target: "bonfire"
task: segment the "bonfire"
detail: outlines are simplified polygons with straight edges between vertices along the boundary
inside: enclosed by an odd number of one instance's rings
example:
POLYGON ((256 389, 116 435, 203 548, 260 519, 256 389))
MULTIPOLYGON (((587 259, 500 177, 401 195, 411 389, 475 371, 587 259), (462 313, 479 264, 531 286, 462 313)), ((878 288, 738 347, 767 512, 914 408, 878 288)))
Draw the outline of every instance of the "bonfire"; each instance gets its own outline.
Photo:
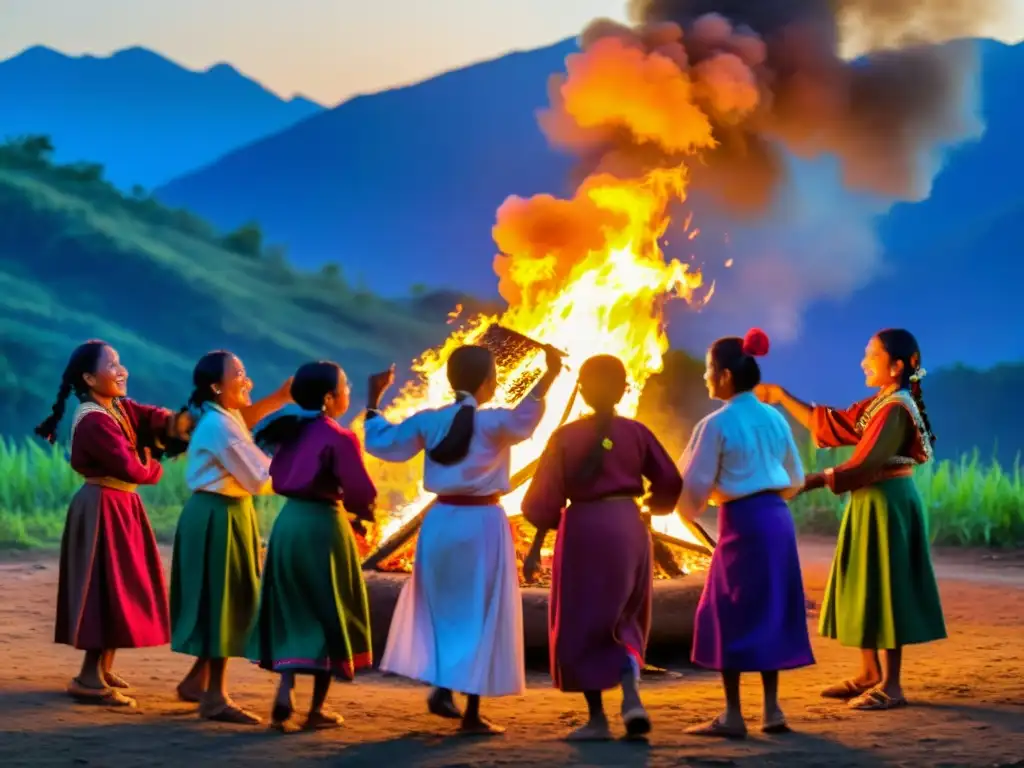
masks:
MULTIPOLYGON (((626 364, 630 387, 618 411, 624 416, 635 416, 645 381, 661 369, 662 357, 668 346, 663 313, 666 298, 691 299, 702 284, 702 275, 688 264, 665 260, 658 242, 669 223, 669 203, 678 198, 685 183, 685 168, 659 172, 630 183, 608 177, 592 180, 581 191, 592 211, 609 223, 598 238, 605 244, 566 265, 552 258, 523 258, 502 254, 496 259, 496 270, 512 281, 518 290, 504 315, 469 318, 440 348, 426 352, 413 366, 419 378, 405 387, 385 411, 387 418, 398 421, 423 408, 442 406, 453 401, 444 368, 450 351, 464 343, 482 343, 497 353, 500 386, 494 403, 511 405, 524 396, 543 371, 544 344, 563 351, 566 370, 549 391, 547 413, 533 438, 512 449, 513 490, 504 500, 522 557, 528 549, 535 531, 521 517, 519 506, 546 442, 559 425, 586 415, 586 406, 577 395, 576 372, 585 359, 597 353, 615 354, 626 364)), ((372 461, 371 471, 378 480, 387 509, 381 516, 364 567, 390 571, 410 571, 414 555, 416 529, 433 499, 421 486, 422 459, 398 465, 372 461)), ((704 530, 675 515, 651 517, 658 576, 668 578, 705 568, 713 545, 704 530)), ((521 221, 500 211, 495 236, 500 243, 502 223, 521 221)), ((529 206, 533 202, 512 198, 505 206, 529 206)), ((554 532, 541 553, 550 557, 554 532)))

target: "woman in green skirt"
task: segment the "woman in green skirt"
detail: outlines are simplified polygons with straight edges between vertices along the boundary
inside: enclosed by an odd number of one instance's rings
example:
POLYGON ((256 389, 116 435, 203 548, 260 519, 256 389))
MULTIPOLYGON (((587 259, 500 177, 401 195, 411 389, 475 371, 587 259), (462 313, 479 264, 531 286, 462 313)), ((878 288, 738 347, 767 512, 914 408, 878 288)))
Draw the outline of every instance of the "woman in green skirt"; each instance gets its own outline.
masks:
POLYGON ((818 447, 856 446, 852 457, 842 465, 808 477, 804 489, 827 488, 836 494, 849 493, 820 618, 820 634, 862 651, 861 673, 824 690, 823 697, 848 700, 852 709, 887 710, 907 704, 901 685, 902 646, 944 639, 947 635, 937 584, 931 560, 927 514, 912 478, 913 467, 931 460, 934 438, 924 405, 920 383, 925 373, 916 339, 905 329, 879 331, 868 343, 861 366, 868 386, 877 388, 877 394, 844 410, 805 404, 776 385, 761 385, 757 394, 766 403, 779 405, 810 430, 818 447))
POLYGON ((273 526, 268 547, 257 621, 250 637, 248 655, 266 669, 282 673, 272 713, 272 727, 290 731, 294 704, 293 691, 296 672, 314 676, 313 700, 303 728, 315 729, 339 726, 343 719, 324 707, 332 678, 352 680, 356 670, 372 665, 369 605, 353 528, 365 533, 363 522, 372 522, 376 489, 365 467, 358 438, 336 421, 349 406, 349 385, 343 370, 332 362, 315 362, 298 368, 290 392, 303 413, 275 417, 256 433, 256 441, 275 452, 270 468, 274 492, 287 499, 273 526), (345 511, 356 517, 351 523, 345 511))
POLYGON ((261 541, 252 496, 270 492, 269 459, 254 443, 248 426, 288 401, 287 391, 280 391, 254 405, 251 400, 252 385, 239 358, 219 350, 201 357, 193 372, 194 390, 188 404, 201 412, 188 452, 186 481, 193 494, 183 509, 176 531, 173 553, 170 600, 173 651, 196 657, 195 664, 178 687, 179 698, 200 703, 200 716, 210 720, 242 724, 258 724, 261 719, 234 704, 226 691, 226 659, 244 656, 248 633, 254 619, 258 602, 261 541))

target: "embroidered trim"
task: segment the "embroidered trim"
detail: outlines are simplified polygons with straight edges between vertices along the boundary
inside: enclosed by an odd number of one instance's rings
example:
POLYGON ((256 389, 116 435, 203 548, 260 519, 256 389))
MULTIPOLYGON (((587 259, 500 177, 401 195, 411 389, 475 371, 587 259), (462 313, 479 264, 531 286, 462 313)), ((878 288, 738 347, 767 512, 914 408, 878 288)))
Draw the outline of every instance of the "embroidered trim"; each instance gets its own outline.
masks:
MULTIPOLYGON (((909 413, 913 421, 926 456, 925 462, 932 460, 933 456, 933 449, 922 417, 913 396, 906 389, 901 389, 877 396, 868 406, 856 424, 857 431, 862 434, 868 425, 883 408, 892 404, 902 405, 909 413)), ((908 457, 895 457, 885 463, 892 466, 911 464, 916 465, 916 461, 908 457)))

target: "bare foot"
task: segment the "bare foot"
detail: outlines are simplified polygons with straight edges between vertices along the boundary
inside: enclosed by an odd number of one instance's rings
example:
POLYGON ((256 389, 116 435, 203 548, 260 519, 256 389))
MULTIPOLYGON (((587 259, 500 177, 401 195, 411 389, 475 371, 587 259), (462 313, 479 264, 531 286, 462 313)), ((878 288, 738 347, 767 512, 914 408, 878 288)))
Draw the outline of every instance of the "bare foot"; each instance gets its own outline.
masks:
POLYGON ((205 698, 200 705, 199 712, 200 717, 208 721, 244 725, 258 725, 262 723, 262 719, 258 716, 243 709, 227 698, 219 700, 205 698))
POLYGON ((493 736, 505 734, 506 729, 493 723, 481 716, 472 719, 463 718, 460 730, 464 735, 479 736, 493 736))
POLYGON ((744 739, 747 735, 746 725, 741 715, 733 715, 729 713, 724 713, 708 723, 688 728, 684 731, 690 735, 703 737, 733 739, 744 739))
POLYGON ((204 696, 206 687, 204 682, 197 678, 187 678, 178 685, 176 689, 178 700, 189 703, 200 703, 204 696))
POLYGON ((131 688, 130 684, 114 672, 108 670, 104 672, 104 680, 107 686, 124 690, 130 689, 131 688))
POLYGON ((570 732, 566 737, 566 741, 607 741, 613 738, 608 722, 606 718, 593 719, 584 725, 570 732))
POLYGON ((288 703, 284 704, 279 701, 276 702, 272 710, 270 728, 283 733, 293 733, 300 730, 300 726, 293 721, 292 717, 294 713, 294 701, 290 698, 288 703))

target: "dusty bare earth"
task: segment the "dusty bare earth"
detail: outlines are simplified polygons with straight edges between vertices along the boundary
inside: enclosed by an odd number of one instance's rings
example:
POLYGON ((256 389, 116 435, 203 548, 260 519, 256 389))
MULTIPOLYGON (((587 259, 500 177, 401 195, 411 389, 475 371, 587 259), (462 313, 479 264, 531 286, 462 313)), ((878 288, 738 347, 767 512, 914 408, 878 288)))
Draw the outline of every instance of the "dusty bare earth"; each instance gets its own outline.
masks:
MULTIPOLYGON (((52 644, 52 608, 56 587, 56 570, 53 558, 7 557, 0 565, 0 766, 43 765, 132 766, 183 765, 255 766, 267 764, 373 766, 670 766, 699 765, 820 766, 1024 766, 1024 552, 993 558, 978 551, 936 554, 951 639, 907 653, 906 689, 913 706, 889 713, 859 713, 817 697, 820 687, 854 668, 854 654, 833 644, 815 639, 818 666, 784 676, 784 703, 796 734, 764 738, 756 729, 760 698, 754 678, 747 683, 745 708, 754 735, 744 743, 707 743, 681 734, 684 728, 716 713, 721 699, 714 676, 686 669, 643 683, 655 727, 649 744, 624 743, 569 745, 558 738, 581 719, 582 702, 549 689, 546 674, 533 673, 527 697, 491 703, 488 712, 510 728, 505 738, 483 741, 458 738, 449 725, 424 714, 424 688, 374 673, 332 691, 331 704, 348 717, 340 731, 284 736, 264 730, 200 723, 193 708, 175 701, 172 688, 190 662, 165 648, 122 653, 116 669, 134 684, 141 707, 137 713, 72 704, 61 692, 80 660, 74 651, 52 644)), ((275 678, 239 661, 233 667, 235 698, 258 711, 268 711, 275 678)), ((804 542, 804 560, 810 598, 820 601, 830 549, 827 541, 804 542)))

